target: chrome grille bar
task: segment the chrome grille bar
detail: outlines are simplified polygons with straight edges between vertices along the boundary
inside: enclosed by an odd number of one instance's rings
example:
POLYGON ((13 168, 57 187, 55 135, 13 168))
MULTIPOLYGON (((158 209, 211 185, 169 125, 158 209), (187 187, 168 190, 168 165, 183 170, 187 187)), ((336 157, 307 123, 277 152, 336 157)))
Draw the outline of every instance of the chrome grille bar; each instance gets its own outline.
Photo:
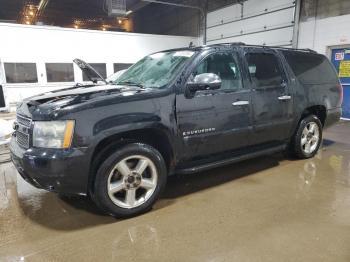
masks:
POLYGON ((17 114, 16 119, 18 125, 18 129, 16 131, 16 140, 19 146, 20 146, 27 149, 30 145, 30 136, 29 129, 30 129, 32 124, 32 120, 31 119, 17 114))

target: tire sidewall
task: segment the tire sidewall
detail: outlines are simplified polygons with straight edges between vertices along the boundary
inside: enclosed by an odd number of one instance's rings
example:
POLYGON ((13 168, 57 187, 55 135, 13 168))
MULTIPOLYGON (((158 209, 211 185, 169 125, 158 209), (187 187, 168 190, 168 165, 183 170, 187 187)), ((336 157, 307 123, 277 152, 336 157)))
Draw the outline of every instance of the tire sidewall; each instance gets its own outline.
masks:
POLYGON ((294 141, 294 150, 297 157, 305 159, 310 158, 311 158, 316 155, 321 145, 322 141, 322 129, 323 127, 319 119, 314 115, 309 116, 302 119, 299 125, 294 141), (319 129, 319 140, 316 149, 312 152, 308 154, 303 151, 301 144, 301 140, 303 131, 306 126, 312 122, 316 123, 319 129))
POLYGON ((155 202, 159 197, 165 186, 167 178, 167 172, 164 160, 160 153, 155 149, 148 145, 140 143, 134 143, 123 146, 113 153, 101 164, 97 171, 94 184, 93 199, 100 208, 109 214, 116 217, 130 217, 149 211, 155 202), (113 202, 109 197, 107 188, 109 175, 114 166, 120 161, 131 155, 141 155, 149 158, 154 164, 157 170, 157 184, 155 190, 150 198, 144 203, 134 208, 123 208, 116 205, 113 202))

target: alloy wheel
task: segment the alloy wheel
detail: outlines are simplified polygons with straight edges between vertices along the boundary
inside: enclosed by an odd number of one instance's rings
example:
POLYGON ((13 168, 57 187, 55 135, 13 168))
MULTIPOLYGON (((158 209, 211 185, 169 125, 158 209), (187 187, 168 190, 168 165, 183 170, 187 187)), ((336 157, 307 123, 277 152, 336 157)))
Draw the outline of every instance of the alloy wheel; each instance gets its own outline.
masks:
POLYGON ((302 149, 305 154, 311 154, 317 149, 320 138, 320 133, 319 126, 314 122, 309 122, 305 127, 303 130, 301 138, 301 145, 302 149))
POLYGON ((111 171, 108 178, 107 188, 109 197, 115 205, 124 208, 134 208, 139 206, 146 202, 153 194, 157 185, 158 175, 156 167, 152 160, 144 156, 138 155, 134 155, 123 159, 114 166, 111 171))

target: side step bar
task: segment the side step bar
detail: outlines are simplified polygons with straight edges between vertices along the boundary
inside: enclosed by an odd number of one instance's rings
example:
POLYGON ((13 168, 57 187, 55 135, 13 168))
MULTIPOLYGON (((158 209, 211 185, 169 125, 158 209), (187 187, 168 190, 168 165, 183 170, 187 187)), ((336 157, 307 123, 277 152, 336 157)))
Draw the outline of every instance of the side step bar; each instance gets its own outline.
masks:
POLYGON ((189 174, 193 173, 200 172, 214 168, 231 164, 245 160, 265 155, 267 155, 283 151, 286 147, 286 145, 280 145, 270 148, 261 150, 247 154, 234 157, 205 164, 189 168, 179 169, 180 170, 175 170, 174 174, 189 174))

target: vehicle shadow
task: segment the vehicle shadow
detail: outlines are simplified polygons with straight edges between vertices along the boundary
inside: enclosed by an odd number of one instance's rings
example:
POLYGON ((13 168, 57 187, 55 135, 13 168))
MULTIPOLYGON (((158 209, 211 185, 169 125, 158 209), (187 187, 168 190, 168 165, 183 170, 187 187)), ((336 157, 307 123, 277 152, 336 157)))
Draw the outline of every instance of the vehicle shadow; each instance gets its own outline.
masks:
POLYGON ((281 152, 276 154, 270 155, 244 161, 198 173, 186 175, 175 175, 168 178, 167 186, 162 196, 161 200, 175 199, 182 196, 190 194, 223 184, 237 179, 251 175, 260 171, 269 169, 278 166, 280 161, 287 158, 281 152))
MULTIPOLYGON (((13 205, 20 209, 19 213, 34 222, 50 229, 64 231, 70 231, 112 223, 121 221, 101 212, 89 198, 81 196, 77 197, 66 197, 33 188, 25 182, 17 180, 24 188, 25 186, 25 191, 29 191, 32 193, 23 195, 20 189, 14 185, 12 189, 17 199, 13 205)), ((225 166, 198 173, 187 175, 174 175, 169 177, 166 187, 161 197, 156 203, 153 209, 154 213, 173 204, 181 197, 236 180, 278 166, 282 160, 294 161, 295 159, 289 157, 282 153, 276 153, 276 154, 264 156, 225 166)), ((335 142, 331 140, 324 139, 323 146, 325 148, 332 146, 335 142)), ((14 214, 13 210, 8 213, 14 214)))
MULTIPOLYGON (((300 160, 284 152, 282 152, 251 159, 221 167, 198 173, 186 175, 175 175, 168 178, 167 186, 157 206, 165 206, 170 202, 177 198, 213 187, 248 176, 278 166, 280 162, 284 160, 293 161, 298 161, 300 160)), ((335 141, 328 139, 323 139, 322 147, 325 148, 329 147, 335 144, 335 141)))
MULTIPOLYGON (((40 194, 34 194, 27 199, 18 195, 18 201, 23 214, 32 221, 50 229, 65 231, 70 231, 122 221, 101 212, 89 198, 81 196, 75 197, 58 196, 57 194, 39 190, 40 194)), ((178 198, 190 194, 212 187, 232 181, 279 165, 279 162, 285 158, 282 154, 275 154, 270 156, 266 156, 218 168, 203 172, 187 175, 176 175, 169 177, 167 185, 161 197, 154 206, 153 212, 169 206, 176 202, 178 198)))

